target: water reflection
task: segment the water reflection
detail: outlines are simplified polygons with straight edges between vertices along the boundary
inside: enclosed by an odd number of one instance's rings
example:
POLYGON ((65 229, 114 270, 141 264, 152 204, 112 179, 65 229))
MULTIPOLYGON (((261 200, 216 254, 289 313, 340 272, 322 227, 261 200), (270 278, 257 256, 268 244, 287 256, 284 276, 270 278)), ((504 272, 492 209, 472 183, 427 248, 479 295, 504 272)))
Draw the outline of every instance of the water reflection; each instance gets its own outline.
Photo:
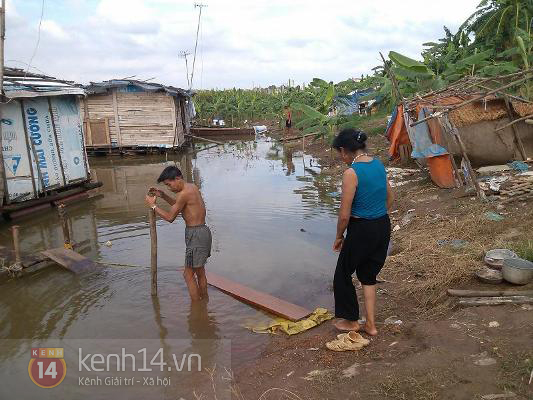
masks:
MULTIPOLYGON (((101 190, 102 198, 67 207, 74 241, 84 244, 79 251, 95 261, 150 266, 150 241, 144 197, 148 187, 155 185, 158 176, 167 165, 178 165, 187 181, 196 183, 201 189, 207 205, 207 222, 213 233, 213 254, 206 268, 236 281, 309 308, 332 306, 332 298, 328 288, 336 257, 330 250, 331 239, 335 234, 335 212, 338 205, 336 178, 321 174, 317 162, 298 147, 261 139, 228 144, 193 153, 116 159, 92 159, 91 173, 104 184, 101 190)), ((154 298, 150 294, 149 268, 106 266, 94 273, 78 276, 58 267, 52 267, 25 278, 0 284, 0 338, 157 338, 164 347, 173 338, 189 339, 191 348, 199 348, 216 358, 222 338, 232 338, 234 362, 253 358, 268 338, 251 334, 242 327, 245 317, 256 314, 253 309, 212 288, 209 302, 191 304, 179 268, 184 264, 184 221, 176 220, 172 225, 161 220, 157 222, 159 246, 159 296, 154 298)), ((50 212, 19 221, 23 253, 62 246, 61 232, 56 213, 50 212)), ((0 245, 11 246, 7 223, 3 225, 0 245)), ((9 354, 15 358, 17 348, 9 354)))

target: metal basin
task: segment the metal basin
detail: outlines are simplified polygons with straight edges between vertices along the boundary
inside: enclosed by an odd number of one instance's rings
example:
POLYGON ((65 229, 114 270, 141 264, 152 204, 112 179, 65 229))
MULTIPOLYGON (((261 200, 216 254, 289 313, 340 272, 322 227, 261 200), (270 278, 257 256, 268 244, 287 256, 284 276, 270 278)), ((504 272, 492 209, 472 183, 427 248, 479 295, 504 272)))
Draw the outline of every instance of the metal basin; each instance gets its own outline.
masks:
POLYGON ((533 280, 533 263, 527 260, 522 259, 518 258, 513 258, 511 259, 505 259, 503 262, 502 273, 504 280, 514 284, 523 285, 528 283, 533 280))
POLYGON ((503 261, 506 259, 513 259, 518 258, 518 255, 512 251, 507 249, 494 249, 486 252, 484 260, 485 264, 495 269, 501 269, 503 265, 503 261))

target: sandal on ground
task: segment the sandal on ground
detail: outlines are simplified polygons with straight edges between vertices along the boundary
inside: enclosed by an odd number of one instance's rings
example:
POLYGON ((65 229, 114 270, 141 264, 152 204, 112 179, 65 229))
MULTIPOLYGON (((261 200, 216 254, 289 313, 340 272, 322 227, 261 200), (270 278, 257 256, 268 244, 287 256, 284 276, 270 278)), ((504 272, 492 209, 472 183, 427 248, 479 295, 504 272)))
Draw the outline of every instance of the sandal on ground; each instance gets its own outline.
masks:
POLYGON ((327 348, 333 351, 354 351, 358 350, 362 348, 370 343, 370 341, 364 338, 356 332, 352 331, 350 332, 337 335, 337 339, 326 343, 327 348))

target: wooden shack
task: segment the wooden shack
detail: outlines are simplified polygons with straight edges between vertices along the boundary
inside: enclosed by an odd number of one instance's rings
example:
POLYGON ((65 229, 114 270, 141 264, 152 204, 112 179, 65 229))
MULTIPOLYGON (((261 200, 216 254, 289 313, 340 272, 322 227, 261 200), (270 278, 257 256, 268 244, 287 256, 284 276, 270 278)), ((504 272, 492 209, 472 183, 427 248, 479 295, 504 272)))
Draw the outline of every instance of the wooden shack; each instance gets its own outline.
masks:
POLYGON ((78 103, 85 93, 82 87, 71 82, 12 68, 5 68, 3 86, 5 101, 0 105, 2 133, 0 140, 1 149, 0 156, 0 212, 4 217, 45 209, 57 201, 63 201, 71 197, 80 198, 87 190, 97 187, 99 183, 91 183, 88 161, 83 140, 82 122, 80 118, 78 103))
POLYGON ((86 129, 85 143, 89 154, 99 154, 133 152, 137 153, 148 152, 161 152, 182 147, 185 142, 185 135, 189 133, 193 110, 190 92, 182 89, 150 82, 145 82, 126 79, 121 79, 89 84, 86 88, 87 96, 82 103, 81 111, 86 129))

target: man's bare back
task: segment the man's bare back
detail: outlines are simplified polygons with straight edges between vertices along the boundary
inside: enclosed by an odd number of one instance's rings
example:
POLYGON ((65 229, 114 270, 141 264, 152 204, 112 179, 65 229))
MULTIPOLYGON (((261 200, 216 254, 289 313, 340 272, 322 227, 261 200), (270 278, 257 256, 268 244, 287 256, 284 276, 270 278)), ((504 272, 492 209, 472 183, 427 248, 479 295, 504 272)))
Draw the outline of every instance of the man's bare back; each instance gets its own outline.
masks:
POLYGON ((206 209, 204 201, 198 188, 195 184, 186 183, 183 190, 176 195, 176 203, 179 205, 183 204, 183 207, 181 211, 182 216, 187 226, 196 226, 205 224, 206 209))

